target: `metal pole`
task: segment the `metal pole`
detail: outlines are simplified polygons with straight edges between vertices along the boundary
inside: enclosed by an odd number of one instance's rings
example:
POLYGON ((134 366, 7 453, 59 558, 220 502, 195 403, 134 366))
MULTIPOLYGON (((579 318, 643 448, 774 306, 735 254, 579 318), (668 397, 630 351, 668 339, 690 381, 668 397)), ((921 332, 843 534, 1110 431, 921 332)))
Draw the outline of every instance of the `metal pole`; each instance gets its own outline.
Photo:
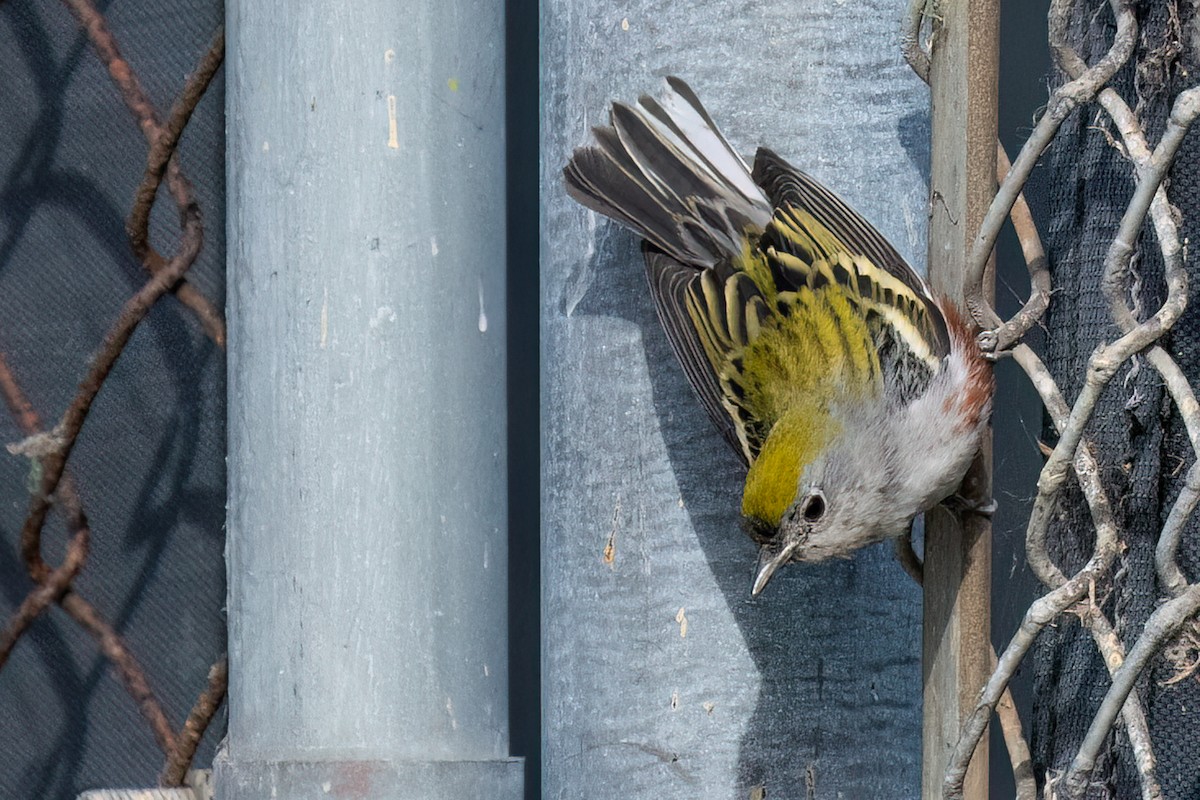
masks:
POLYGON ((789 566, 757 600, 749 597, 756 551, 738 521, 742 477, 737 462, 694 399, 655 317, 635 239, 570 202, 562 189, 561 168, 592 125, 606 120, 608 101, 657 92, 662 75, 677 74, 693 87, 727 137, 747 156, 765 144, 832 186, 874 223, 916 264, 923 262, 927 202, 928 92, 898 54, 902 3, 895 0, 831 3, 773 0, 739 5, 737 13, 718 14, 707 4, 634 1, 620 6, 581 0, 544 0, 542 7, 542 265, 543 621, 544 797, 697 798, 913 797, 920 783, 920 591, 894 561, 890 543, 836 563, 789 566))
POLYGON ((272 797, 519 798, 522 764, 508 756, 505 380, 503 4, 495 0, 443 0, 415 3, 369 0, 350 5, 233 0, 228 7, 229 531, 230 716, 228 737, 217 762, 218 796, 230 799, 272 797))
MULTIPOLYGON (((961 304, 963 297, 962 274, 966 256, 995 190, 999 0, 956 0, 940 5, 931 60, 931 81, 933 114, 929 272, 934 287, 961 304)), ((978 514, 966 514, 961 523, 944 513, 928 514, 925 532, 924 590, 924 701, 922 792, 923 800, 940 800, 946 763, 958 738, 959 727, 991 671, 990 621, 991 557, 991 521, 978 514)), ((964 495, 985 504, 991 497, 991 440, 965 480, 964 495)), ((986 800, 988 793, 988 750, 986 737, 979 745, 965 783, 966 800, 986 800)))

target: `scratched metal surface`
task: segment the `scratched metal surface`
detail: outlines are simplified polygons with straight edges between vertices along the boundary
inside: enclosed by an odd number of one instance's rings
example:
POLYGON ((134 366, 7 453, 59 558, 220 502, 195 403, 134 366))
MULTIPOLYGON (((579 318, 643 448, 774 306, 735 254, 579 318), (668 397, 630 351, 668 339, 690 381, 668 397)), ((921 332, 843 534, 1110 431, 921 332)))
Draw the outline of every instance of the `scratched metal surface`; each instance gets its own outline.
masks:
POLYGON ((457 0, 408 8, 384 1, 351 6, 229 4, 229 159, 230 255, 229 515, 230 727, 216 782, 226 798, 317 797, 330 791, 381 798, 483 796, 465 787, 493 769, 505 779, 488 796, 518 796, 522 765, 508 759, 505 380, 504 206, 504 95, 502 6, 489 0, 457 0))
POLYGON ((738 528, 739 467, 695 401, 655 319, 634 237, 569 201, 561 185, 560 169, 592 125, 605 121, 607 100, 658 91, 663 76, 674 73, 688 80, 736 147, 749 157, 758 144, 768 145, 833 187, 877 225, 914 264, 923 264, 928 147, 927 92, 899 57, 898 34, 902 4, 891 0, 852 3, 738 2, 715 7, 699 2, 588 3, 581 0, 546 0, 542 6, 543 754, 544 797, 748 798, 759 785, 773 798, 904 798, 918 795, 920 747, 920 593, 892 560, 889 544, 837 563, 789 568, 758 601, 748 596, 755 549, 738 528))

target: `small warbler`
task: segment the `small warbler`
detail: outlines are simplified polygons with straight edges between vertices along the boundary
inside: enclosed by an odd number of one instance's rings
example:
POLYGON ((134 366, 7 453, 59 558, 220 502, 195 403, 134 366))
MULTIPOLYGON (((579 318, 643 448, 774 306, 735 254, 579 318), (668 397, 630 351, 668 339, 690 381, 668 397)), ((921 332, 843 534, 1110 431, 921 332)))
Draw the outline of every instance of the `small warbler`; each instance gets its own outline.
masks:
POLYGON ((678 78, 667 78, 668 91, 658 100, 643 95, 635 106, 613 103, 610 126, 595 128, 595 144, 576 150, 564 171, 568 193, 580 203, 640 233, 651 292, 670 343, 708 415, 748 467, 741 508, 749 533, 762 547, 751 593, 758 594, 781 564, 846 556, 859 547, 903 534, 915 516, 951 496, 972 461, 989 418, 993 384, 992 372, 957 308, 933 292, 877 230, 829 190, 764 147, 757 150, 752 171, 721 134, 690 88, 678 78))

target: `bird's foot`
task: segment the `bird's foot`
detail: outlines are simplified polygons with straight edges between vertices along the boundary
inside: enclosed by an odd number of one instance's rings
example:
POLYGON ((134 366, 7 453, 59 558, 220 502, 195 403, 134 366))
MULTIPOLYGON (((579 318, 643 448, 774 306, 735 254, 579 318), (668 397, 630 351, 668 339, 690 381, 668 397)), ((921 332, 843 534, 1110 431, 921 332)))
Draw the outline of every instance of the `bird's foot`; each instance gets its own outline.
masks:
POLYGON ((998 508, 998 504, 994 498, 989 498, 985 501, 967 498, 957 493, 944 499, 940 504, 950 512, 962 516, 970 514, 981 516, 990 520, 998 508))
POLYGON ((976 343, 982 357, 988 361, 995 362, 1002 358, 1011 356, 1011 350, 1007 347, 1001 348, 1000 335, 1001 328, 981 331, 976 338, 976 343))

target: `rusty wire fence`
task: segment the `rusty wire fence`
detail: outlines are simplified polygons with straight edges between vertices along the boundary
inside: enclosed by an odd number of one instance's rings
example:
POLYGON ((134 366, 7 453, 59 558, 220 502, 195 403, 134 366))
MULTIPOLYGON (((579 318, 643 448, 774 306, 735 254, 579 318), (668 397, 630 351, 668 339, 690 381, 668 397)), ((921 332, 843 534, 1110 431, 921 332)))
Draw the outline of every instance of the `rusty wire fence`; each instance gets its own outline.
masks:
MULTIPOLYGON (((7 24, 2 113, 29 122, 21 135, 7 128, 0 267, 0 392, 12 420, 0 428, 8 442, 4 513, 0 521, 0 585, 0 702, 6 722, 0 731, 8 762, 0 767, 0 795, 15 797, 70 796, 90 783, 157 777, 160 786, 181 786, 202 739, 225 699, 227 668, 222 644, 193 666, 192 642, 223 642, 221 555, 224 331, 220 244, 206 244, 206 232, 223 226, 221 207, 206 221, 179 148, 195 112, 212 85, 224 56, 224 29, 195 30, 202 19, 220 18, 221 4, 195 3, 119 11, 91 0, 33 3, 0 3, 0 24, 7 24), (147 82, 175 94, 170 104, 156 104, 139 73, 138 58, 154 64, 191 63, 187 77, 162 70, 147 82), (87 775, 77 772, 89 746, 85 727, 108 739, 101 760, 87 775), (141 167, 105 185, 101 183, 136 145, 143 138, 141 167), (139 757, 149 736, 162 754, 157 764, 117 764, 124 750, 139 757), (188 274, 204 252, 209 274, 196 284, 188 274), (76 115, 67 97, 83 91, 90 114, 76 115), (180 41, 206 39, 209 44, 189 54, 178 51, 180 41), (119 247, 118 216, 124 218, 124 248, 119 247), (92 643, 90 653, 80 647, 79 631, 92 643), (124 707, 112 697, 123 687, 124 707), (174 28, 188 35, 162 37, 174 28), (131 498, 119 482, 135 486, 131 498)), ((204 156, 209 173, 224 157, 204 156)))
MULTIPOLYGON (((1180 541, 1197 530, 1189 521, 1200 497, 1200 408, 1192 384, 1165 339, 1188 307, 1187 223, 1169 197, 1169 179, 1190 126, 1200 114, 1200 88, 1188 73, 1189 31, 1198 24, 1194 14, 1174 3, 1137 3, 1121 0, 1098 6, 1076 0, 1052 0, 1047 37, 1062 80, 1011 166, 1002 148, 998 154, 998 190, 972 246, 966 279, 968 306, 984 333, 980 345, 998 356, 1010 355, 1028 376, 1043 403, 1058 440, 1047 451, 1026 533, 1027 558, 1045 593, 1031 604, 1014 636, 998 654, 994 670, 964 724, 944 779, 943 796, 962 799, 969 762, 995 713, 1002 725, 1020 800, 1139 796, 1145 800, 1190 796, 1164 792, 1159 769, 1170 770, 1174 786, 1195 781, 1176 758, 1163 758, 1162 746, 1182 749, 1156 729, 1147 708, 1144 672, 1158 664, 1168 675, 1156 687, 1165 693, 1196 677, 1200 584, 1179 565, 1180 541), (1105 242, 1100 290, 1117 337, 1093 350, 1070 398, 1066 385, 1022 339, 1042 321, 1055 291, 1045 249, 1021 189, 1067 119, 1077 110, 1088 118, 1090 131, 1122 157, 1126 176, 1118 205, 1123 208, 1115 233, 1105 242), (1102 463, 1092 422, 1110 384, 1149 364, 1184 425, 1191 452, 1182 488, 1170 504, 1158 535, 1154 562, 1157 596, 1143 624, 1118 624, 1112 600, 1130 574, 1121 560, 1131 544, 1128 528, 1135 524, 1110 476, 1131 465, 1102 463), (1109 674, 1097 703, 1065 769, 1042 763, 1040 777, 1031 766, 1030 745, 1006 690, 1042 632, 1073 619, 1087 631, 1109 674), (1032 292, 1028 303, 1010 319, 1001 320, 987 299, 982 284, 988 260, 1006 218, 1011 218, 1028 265, 1032 292), (1063 525, 1064 486, 1076 481, 1089 510, 1089 553, 1080 567, 1068 568, 1053 537, 1073 533, 1063 525), (1148 60, 1189 87, 1173 93, 1169 103, 1143 103, 1143 84, 1135 82, 1135 100, 1123 95, 1115 77, 1139 58, 1136 77, 1143 82, 1148 60), (1137 787, 1132 789, 1097 769, 1118 727, 1135 766, 1137 787), (1078 31, 1108 13, 1113 21, 1104 49, 1088 63, 1077 47, 1078 31), (1144 282, 1146 251, 1151 247, 1161 259, 1165 297, 1155 298, 1144 282), (1166 22, 1149 42, 1138 25, 1154 9, 1166 9, 1166 22)), ((936 47, 936 13, 931 21, 925 0, 915 1, 906 18, 904 54, 915 71, 928 81, 930 37, 936 47)), ((1082 269, 1086 254, 1059 252, 1057 270, 1082 269)), ((1034 703, 1051 704, 1051 697, 1038 697, 1034 703)))

